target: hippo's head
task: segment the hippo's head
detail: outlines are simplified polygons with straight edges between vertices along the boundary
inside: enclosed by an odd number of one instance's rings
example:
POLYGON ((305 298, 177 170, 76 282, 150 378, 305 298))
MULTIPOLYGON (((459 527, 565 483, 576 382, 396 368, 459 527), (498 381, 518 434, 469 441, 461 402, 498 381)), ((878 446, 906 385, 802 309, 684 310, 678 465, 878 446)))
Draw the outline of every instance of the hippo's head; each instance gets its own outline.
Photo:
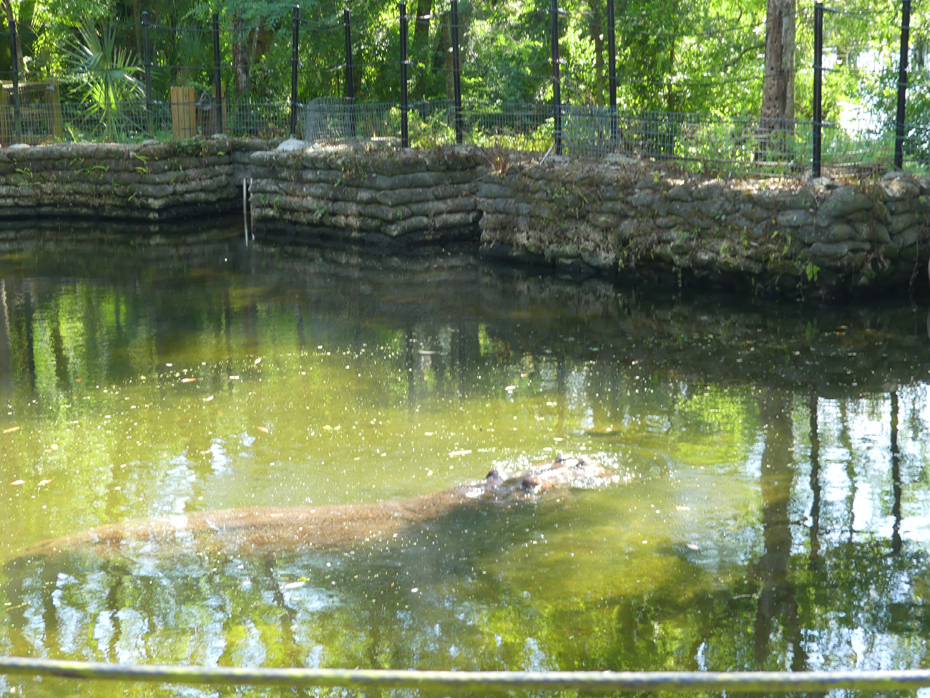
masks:
POLYGON ((561 455, 553 461, 535 465, 517 474, 508 477, 495 468, 488 473, 483 484, 487 493, 500 499, 519 498, 529 498, 552 489, 593 489, 619 483, 619 476, 614 472, 587 458, 561 455))

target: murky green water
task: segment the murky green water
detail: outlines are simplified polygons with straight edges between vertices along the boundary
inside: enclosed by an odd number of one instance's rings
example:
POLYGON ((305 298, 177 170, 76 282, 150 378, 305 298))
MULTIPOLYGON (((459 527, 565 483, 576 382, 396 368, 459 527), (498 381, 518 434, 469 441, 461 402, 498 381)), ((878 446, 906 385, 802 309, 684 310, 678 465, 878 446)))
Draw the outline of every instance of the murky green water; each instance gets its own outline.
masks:
MULTIPOLYGON (((11 244, 0 265, 0 562, 0 654, 147 663, 443 669, 727 670, 927 667, 930 629, 928 390, 930 359, 926 309, 903 300, 853 308, 753 304, 527 277, 485 268, 468 255, 391 260, 334 253, 240 249, 236 242, 161 248, 77 244, 48 253, 11 244), (482 477, 495 464, 512 470, 561 452, 588 453, 623 475, 624 485, 553 501, 464 510, 389 548, 361 544, 317 554, 93 560, 76 553, 51 560, 13 559, 36 542, 111 522, 223 508, 361 503, 426 494, 482 477)), ((0 678, 0 695, 220 695, 235 690, 0 678)))

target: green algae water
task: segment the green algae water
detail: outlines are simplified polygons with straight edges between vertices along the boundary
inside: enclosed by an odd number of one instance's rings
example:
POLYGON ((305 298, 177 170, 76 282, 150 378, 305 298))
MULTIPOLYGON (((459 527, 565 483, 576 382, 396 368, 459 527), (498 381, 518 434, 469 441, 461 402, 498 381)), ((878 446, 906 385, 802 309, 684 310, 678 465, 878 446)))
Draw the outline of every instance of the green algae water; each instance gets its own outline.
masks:
MULTIPOLYGON (((927 667, 930 630, 930 480, 927 309, 902 299, 864 308, 779 305, 538 277, 483 266, 474 256, 438 250, 426 255, 385 258, 339 250, 247 249, 234 242, 198 238, 160 246, 7 244, 0 265, 0 654, 150 664, 485 670, 715 670, 889 669, 927 667), (561 453, 587 454, 620 474, 621 485, 505 506, 471 507, 391 546, 363 542, 320 552, 162 557, 144 551, 106 561, 75 551, 50 560, 21 556, 34 543, 109 523, 229 508, 365 503, 418 496, 483 478, 492 467, 513 471, 561 453)), ((220 689, 0 676, 0 695, 56 696, 293 695, 285 689, 220 689)), ((356 695, 322 688, 320 695, 356 695)))

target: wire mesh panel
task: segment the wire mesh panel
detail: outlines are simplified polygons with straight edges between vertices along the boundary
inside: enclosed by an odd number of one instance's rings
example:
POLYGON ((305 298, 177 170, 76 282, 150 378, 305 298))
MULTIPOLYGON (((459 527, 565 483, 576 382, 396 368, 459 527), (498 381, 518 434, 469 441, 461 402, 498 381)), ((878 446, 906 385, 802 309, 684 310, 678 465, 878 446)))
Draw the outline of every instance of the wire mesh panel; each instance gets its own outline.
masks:
POLYGON ((16 103, 12 83, 5 82, 0 85, 0 144, 25 143, 33 145, 61 140, 63 133, 63 124, 60 97, 60 87, 57 80, 52 79, 39 82, 20 83, 16 103))
MULTIPOLYGON (((904 131, 905 135, 904 150, 908 169, 912 170, 921 175, 930 175, 930 126, 922 124, 906 124, 904 131)), ((884 157, 887 151, 887 145, 880 153, 884 157)), ((889 139, 885 138, 886 144, 889 139)))
POLYGON ((336 98, 321 98, 313 100, 303 107, 302 136, 305 140, 313 142, 329 142, 350 139, 399 139, 401 124, 401 112, 399 106, 393 103, 369 103, 359 104, 336 98))
MULTIPOLYGON (((10 32, 0 32, 0 145, 61 141, 126 141, 230 135, 238 138, 283 139, 292 134, 309 141, 376 139, 400 142, 405 126, 411 147, 426 148, 463 143, 533 153, 560 152, 573 157, 603 158, 611 154, 667 163, 692 171, 792 175, 808 171, 814 154, 813 124, 803 119, 764 123, 755 95, 764 80, 755 43, 764 11, 682 17, 657 4, 638 12, 621 11, 614 21, 616 60, 605 61, 605 19, 598 4, 582 9, 539 3, 511 9, 462 3, 452 27, 452 0, 436 0, 429 15, 418 16, 409 4, 408 82, 401 85, 400 17, 393 13, 351 15, 316 6, 297 10, 276 4, 264 20, 220 15, 217 23, 188 21, 163 7, 130 23, 67 28, 68 46, 59 59, 36 70, 36 56, 14 64, 15 42, 10 32), (720 75, 709 75, 705 67, 720 54, 737 56, 720 75), (615 67, 616 108, 608 107, 607 71, 615 67), (549 53, 557 37, 573 46, 559 59, 549 53), (452 60, 453 27, 463 59, 460 65, 452 60), (660 55, 659 46, 676 46, 674 54, 660 55), (409 93, 410 103, 400 104, 402 87, 409 93)), ((880 171, 891 166, 895 146, 894 89, 897 83, 895 17, 885 12, 878 23, 856 14, 829 8, 830 39, 854 35, 861 44, 825 47, 826 91, 833 90, 823 118, 820 163, 836 172, 880 171)), ((929 34, 919 14, 903 146, 905 167, 922 173, 930 169, 929 75, 923 47, 929 34)), ((796 15, 799 51, 808 51, 811 11, 800 7, 796 15)), ((807 93, 812 67, 800 59, 790 71, 800 96, 807 93)), ((808 113, 808 105, 797 104, 796 112, 808 113)))
POLYGON ((847 173, 856 175, 869 174, 882 174, 892 167, 893 161, 895 134, 893 129, 887 130, 879 128, 866 122, 841 124, 834 122, 824 123, 823 134, 823 165, 836 174, 847 173))
POLYGON ((68 102, 61 105, 63 124, 62 139, 76 142, 89 141, 128 142, 140 141, 146 138, 146 119, 145 104, 138 102, 121 102, 109 103, 102 107, 89 109, 87 104, 82 102, 68 102))
POLYGON ((554 113, 551 105, 523 103, 497 104, 479 102, 463 104, 463 114, 466 131, 465 137, 468 142, 475 145, 530 152, 544 152, 554 143, 554 113))
POLYGON ((267 103, 255 102, 246 99, 237 101, 229 101, 225 108, 225 133, 235 137, 248 138, 273 139, 285 138, 289 135, 290 105, 286 103, 267 103))
MULTIPOLYGON (((906 122, 903 129, 903 153, 906 166, 922 174, 930 174, 930 61, 928 61, 928 42, 930 42, 930 30, 914 30, 913 41, 915 45, 912 68, 908 80, 906 107, 906 122)), ((890 124, 877 117, 874 126, 880 129, 884 125, 886 130, 890 129, 890 124)), ((918 13, 918 17, 926 16, 926 13, 918 13)))
POLYGON ((302 135, 305 140, 315 142, 323 142, 357 137, 357 105, 335 98, 318 98, 303 107, 302 135))

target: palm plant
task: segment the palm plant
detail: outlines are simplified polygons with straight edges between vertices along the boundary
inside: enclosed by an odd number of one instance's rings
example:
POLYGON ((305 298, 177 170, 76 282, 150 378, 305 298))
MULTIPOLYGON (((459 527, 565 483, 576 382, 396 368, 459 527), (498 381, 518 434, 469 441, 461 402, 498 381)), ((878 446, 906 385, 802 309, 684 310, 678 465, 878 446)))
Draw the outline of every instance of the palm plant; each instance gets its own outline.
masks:
POLYGON ((100 33, 91 23, 78 28, 78 36, 72 39, 65 48, 66 61, 70 71, 70 81, 76 84, 83 100, 91 113, 99 116, 104 129, 104 136, 108 141, 119 132, 118 124, 121 110, 127 103, 144 96, 143 86, 135 76, 141 69, 135 62, 131 52, 117 44, 116 33, 113 28, 106 28, 100 33))

